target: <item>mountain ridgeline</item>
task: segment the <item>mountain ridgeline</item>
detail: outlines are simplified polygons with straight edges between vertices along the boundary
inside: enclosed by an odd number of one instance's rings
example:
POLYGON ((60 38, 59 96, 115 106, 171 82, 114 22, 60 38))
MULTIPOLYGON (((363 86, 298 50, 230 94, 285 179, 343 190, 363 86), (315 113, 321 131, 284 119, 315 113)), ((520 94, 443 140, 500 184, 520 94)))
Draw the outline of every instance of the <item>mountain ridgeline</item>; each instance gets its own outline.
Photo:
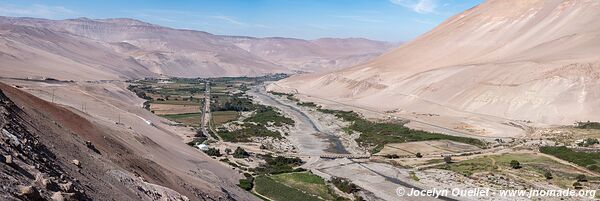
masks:
POLYGON ((0 66, 0 72, 5 76, 21 77, 25 76, 36 77, 51 77, 61 79, 88 80, 137 78, 161 75, 192 77, 248 76, 282 72, 304 71, 308 72, 330 70, 354 65, 368 60, 392 48, 395 44, 358 38, 341 39, 327 38, 308 40, 285 38, 261 38, 214 35, 206 32, 168 28, 131 19, 110 19, 96 20, 85 18, 62 20, 51 20, 31 18, 0 17, 0 58, 3 62, 0 66))

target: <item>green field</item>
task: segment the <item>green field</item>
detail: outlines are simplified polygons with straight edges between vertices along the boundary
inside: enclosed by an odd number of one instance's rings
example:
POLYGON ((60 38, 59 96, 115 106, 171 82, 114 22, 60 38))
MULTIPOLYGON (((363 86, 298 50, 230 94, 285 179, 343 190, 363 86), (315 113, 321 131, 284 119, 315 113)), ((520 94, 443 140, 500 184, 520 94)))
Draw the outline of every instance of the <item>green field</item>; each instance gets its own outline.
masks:
POLYGON ((262 195, 263 195, 273 200, 278 201, 322 201, 318 197, 305 193, 297 189, 290 187, 278 182, 275 180, 263 175, 260 175, 255 180, 255 191, 262 195))
POLYGON ((540 152, 551 155, 556 156, 556 157, 576 164, 596 172, 600 172, 600 153, 595 153, 579 152, 575 151, 563 146, 559 147, 541 147, 540 152))
POLYGON ((289 173, 279 174, 271 176, 274 180, 300 190, 307 193, 317 196, 326 200, 333 200, 337 197, 330 192, 332 192, 321 177, 308 172, 296 172, 294 173, 289 173))

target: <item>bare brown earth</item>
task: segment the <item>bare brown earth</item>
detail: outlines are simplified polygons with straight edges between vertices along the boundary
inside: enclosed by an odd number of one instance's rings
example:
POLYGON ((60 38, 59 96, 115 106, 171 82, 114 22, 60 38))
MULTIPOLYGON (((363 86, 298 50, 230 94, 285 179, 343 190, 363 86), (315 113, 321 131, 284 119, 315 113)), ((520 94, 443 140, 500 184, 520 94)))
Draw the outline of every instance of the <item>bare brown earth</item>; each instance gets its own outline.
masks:
POLYGON ((31 194, 19 195, 19 185, 32 186, 39 192, 41 197, 47 199, 56 192, 66 197, 73 197, 84 200, 207 200, 254 200, 253 196, 235 186, 240 175, 232 171, 198 151, 181 143, 180 138, 168 136, 159 141, 145 133, 139 133, 133 129, 128 129, 114 123, 107 123, 68 106, 45 101, 11 86, 0 84, 2 103, 0 114, 0 121, 3 131, 3 145, 0 149, 4 158, 11 154, 14 162, 10 165, 4 161, 0 164, 2 168, 0 180, 5 187, 2 191, 2 199, 30 198, 31 194), (60 185, 71 181, 74 190, 54 188, 42 183, 44 178, 60 185), (80 168, 73 164, 72 160, 79 160, 80 168), (13 143, 11 135, 16 136, 17 140, 13 143), (180 142, 173 145, 172 141, 180 142))
POLYGON ((200 77, 249 76, 281 72, 304 71, 322 71, 351 66, 368 60, 390 49, 394 45, 390 43, 357 38, 340 39, 328 38, 313 40, 306 40, 286 38, 261 38, 215 35, 200 31, 174 29, 151 24, 131 19, 100 19, 96 20, 84 18, 64 20, 52 20, 29 18, 0 17, 0 75, 8 77, 31 77, 42 78, 49 77, 65 80, 111 80, 163 75, 185 77, 200 77))
POLYGON ((194 105, 168 104, 160 104, 154 103, 150 105, 150 110, 155 112, 154 113, 158 115, 173 114, 174 114, 197 113, 201 111, 200 109, 200 105, 194 105))
POLYGON ((391 111, 399 115, 432 114, 422 117, 441 122, 453 121, 450 126, 459 129, 476 131, 488 136, 515 135, 505 129, 508 119, 524 122, 529 121, 543 125, 554 124, 571 124, 577 121, 600 121, 599 111, 600 105, 600 49, 600 26, 597 22, 600 18, 600 2, 591 0, 489 0, 484 3, 450 18, 433 30, 394 50, 363 64, 329 73, 295 76, 270 86, 270 90, 297 92, 304 94, 343 102, 351 105, 365 107, 380 111, 391 111))

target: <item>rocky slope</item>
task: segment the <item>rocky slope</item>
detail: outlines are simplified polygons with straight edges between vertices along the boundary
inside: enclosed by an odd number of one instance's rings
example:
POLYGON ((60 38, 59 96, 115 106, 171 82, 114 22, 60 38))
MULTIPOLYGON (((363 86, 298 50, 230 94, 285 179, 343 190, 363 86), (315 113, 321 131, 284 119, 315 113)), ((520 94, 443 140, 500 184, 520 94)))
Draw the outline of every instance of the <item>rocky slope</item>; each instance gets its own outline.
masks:
POLYGON ((0 83, 0 144, 0 180, 4 187, 0 189, 0 200, 159 200, 255 200, 251 195, 235 186, 236 173, 213 161, 198 161, 199 166, 220 166, 215 168, 207 167, 203 168, 204 174, 194 176, 194 172, 182 173, 174 169, 165 167, 155 162, 159 156, 170 152, 147 137, 104 126, 88 119, 72 110, 47 102, 7 85, 0 83), (209 173, 216 170, 222 171, 216 175, 228 175, 233 178, 225 178, 209 173), (139 147, 146 147, 152 150, 152 153, 145 151, 139 147), (157 158, 151 160, 148 156, 153 155, 157 158))
POLYGON ((456 111, 550 124, 571 124, 577 121, 600 121, 599 111, 600 105, 600 54, 600 22, 600 2, 592 0, 489 0, 449 19, 433 30, 394 50, 363 64, 330 73, 299 76, 282 81, 270 88, 282 90, 297 90, 302 93, 340 100, 357 105, 378 109, 440 114, 452 114, 456 111))
POLYGON ((92 79, 117 79, 136 78, 160 74, 185 77, 202 77, 256 75, 281 72, 304 71, 323 71, 357 64, 380 54, 393 46, 389 43, 356 38, 344 39, 333 39, 325 38, 312 41, 286 38, 261 38, 214 35, 206 32, 175 29, 155 25, 131 19, 113 19, 95 20, 84 18, 57 21, 44 19, 0 17, 0 57, 2 61, 0 71, 3 75, 19 77, 28 76, 81 80, 92 79))

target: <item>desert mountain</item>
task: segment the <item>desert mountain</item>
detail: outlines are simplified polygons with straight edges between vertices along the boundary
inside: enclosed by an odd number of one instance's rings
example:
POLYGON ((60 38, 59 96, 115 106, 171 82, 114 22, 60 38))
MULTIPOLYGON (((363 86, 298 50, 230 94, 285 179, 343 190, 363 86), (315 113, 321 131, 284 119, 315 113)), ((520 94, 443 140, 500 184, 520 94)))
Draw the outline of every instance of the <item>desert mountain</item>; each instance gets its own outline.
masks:
POLYGON ((599 121, 600 95, 600 16, 600 1, 590 0, 488 0, 480 5, 450 18, 433 30, 394 50, 363 64, 329 73, 296 76, 271 86, 274 90, 297 90, 302 93, 344 101, 353 104, 377 109, 381 111, 394 110, 435 113, 439 114, 448 111, 460 111, 506 118, 554 124, 567 124, 587 120, 599 121))
POLYGON ((361 63, 382 53, 393 46, 389 43, 356 38, 304 40, 285 38, 261 38, 214 35, 206 32, 174 29, 151 24, 131 19, 113 19, 95 20, 84 18, 65 20, 52 20, 29 18, 0 17, 0 57, 2 61, 0 72, 6 76, 18 76, 49 77, 80 80, 93 79, 113 79, 136 78, 160 74, 185 77, 202 77, 256 75, 280 72, 303 71, 323 71, 361 63))

